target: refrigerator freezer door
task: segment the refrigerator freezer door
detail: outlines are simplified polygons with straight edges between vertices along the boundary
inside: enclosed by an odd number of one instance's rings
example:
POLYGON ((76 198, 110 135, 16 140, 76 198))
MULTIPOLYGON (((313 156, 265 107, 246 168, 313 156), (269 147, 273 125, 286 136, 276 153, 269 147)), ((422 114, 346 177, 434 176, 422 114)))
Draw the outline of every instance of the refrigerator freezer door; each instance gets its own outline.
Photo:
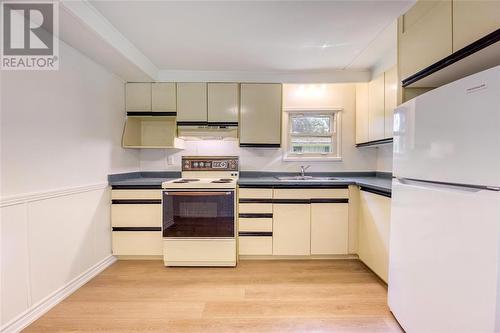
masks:
POLYGON ((498 307, 499 294, 498 287, 500 221, 500 193, 493 191, 415 183, 404 184, 394 179, 392 189, 392 207, 390 247, 389 286, 388 302, 391 310, 401 325, 407 333, 436 332, 443 333, 498 332, 500 327, 495 318, 500 318, 498 307))
POLYGON ((421 95, 397 108, 394 115, 394 163, 393 172, 396 177, 427 180, 461 184, 499 187, 500 181, 500 66, 498 66, 454 82, 421 95))

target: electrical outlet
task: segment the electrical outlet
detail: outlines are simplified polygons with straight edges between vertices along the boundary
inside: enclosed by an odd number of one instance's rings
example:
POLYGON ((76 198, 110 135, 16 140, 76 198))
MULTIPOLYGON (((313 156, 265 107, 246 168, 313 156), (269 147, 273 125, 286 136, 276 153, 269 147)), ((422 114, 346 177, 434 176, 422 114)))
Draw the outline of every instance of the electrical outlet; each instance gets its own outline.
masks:
POLYGON ((167 156, 167 164, 169 165, 173 165, 174 163, 174 157, 172 156, 167 156))

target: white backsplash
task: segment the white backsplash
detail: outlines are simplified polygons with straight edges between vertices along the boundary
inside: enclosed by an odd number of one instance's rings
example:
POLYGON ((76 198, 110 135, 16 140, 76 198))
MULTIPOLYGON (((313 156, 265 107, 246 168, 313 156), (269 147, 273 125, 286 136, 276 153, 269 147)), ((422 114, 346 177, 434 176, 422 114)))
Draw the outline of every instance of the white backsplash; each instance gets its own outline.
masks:
POLYGON ((307 162, 309 161, 297 162, 282 161, 283 153, 282 149, 272 149, 240 148, 237 142, 225 141, 215 141, 207 140, 205 141, 186 141, 186 149, 177 151, 171 150, 151 150, 143 149, 141 152, 141 170, 146 171, 159 171, 163 170, 174 171, 180 170, 181 160, 181 156, 200 155, 210 156, 213 155, 217 156, 222 155, 230 156, 234 155, 240 157, 240 169, 244 171, 287 171, 294 172, 299 170, 300 165, 311 165, 310 171, 316 172, 327 171, 375 171, 377 163, 377 149, 362 149, 354 148, 350 149, 344 148, 343 161, 307 162), (169 160, 173 163, 168 165, 169 160))

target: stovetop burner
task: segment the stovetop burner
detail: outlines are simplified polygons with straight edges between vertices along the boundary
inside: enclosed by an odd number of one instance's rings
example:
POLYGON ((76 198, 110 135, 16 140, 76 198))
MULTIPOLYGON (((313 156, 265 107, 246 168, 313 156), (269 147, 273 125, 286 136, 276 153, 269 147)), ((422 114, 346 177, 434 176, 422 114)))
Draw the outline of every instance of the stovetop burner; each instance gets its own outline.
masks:
POLYGON ((200 181, 200 179, 188 178, 184 178, 182 179, 178 179, 180 180, 173 181, 173 183, 186 183, 200 181))
POLYGON ((225 178, 221 179, 212 181, 212 183, 230 183, 234 180, 228 178, 225 178))

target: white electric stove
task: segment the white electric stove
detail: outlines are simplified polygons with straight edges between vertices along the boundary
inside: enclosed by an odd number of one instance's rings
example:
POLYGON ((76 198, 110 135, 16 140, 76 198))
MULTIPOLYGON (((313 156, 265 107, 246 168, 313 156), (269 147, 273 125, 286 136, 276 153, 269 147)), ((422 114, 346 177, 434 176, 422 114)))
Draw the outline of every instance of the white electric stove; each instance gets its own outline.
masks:
POLYGON ((229 157, 225 156, 217 157, 187 156, 182 158, 182 178, 169 181, 163 183, 163 227, 164 249, 164 262, 166 266, 236 266, 236 185, 238 177, 238 157, 229 157))

